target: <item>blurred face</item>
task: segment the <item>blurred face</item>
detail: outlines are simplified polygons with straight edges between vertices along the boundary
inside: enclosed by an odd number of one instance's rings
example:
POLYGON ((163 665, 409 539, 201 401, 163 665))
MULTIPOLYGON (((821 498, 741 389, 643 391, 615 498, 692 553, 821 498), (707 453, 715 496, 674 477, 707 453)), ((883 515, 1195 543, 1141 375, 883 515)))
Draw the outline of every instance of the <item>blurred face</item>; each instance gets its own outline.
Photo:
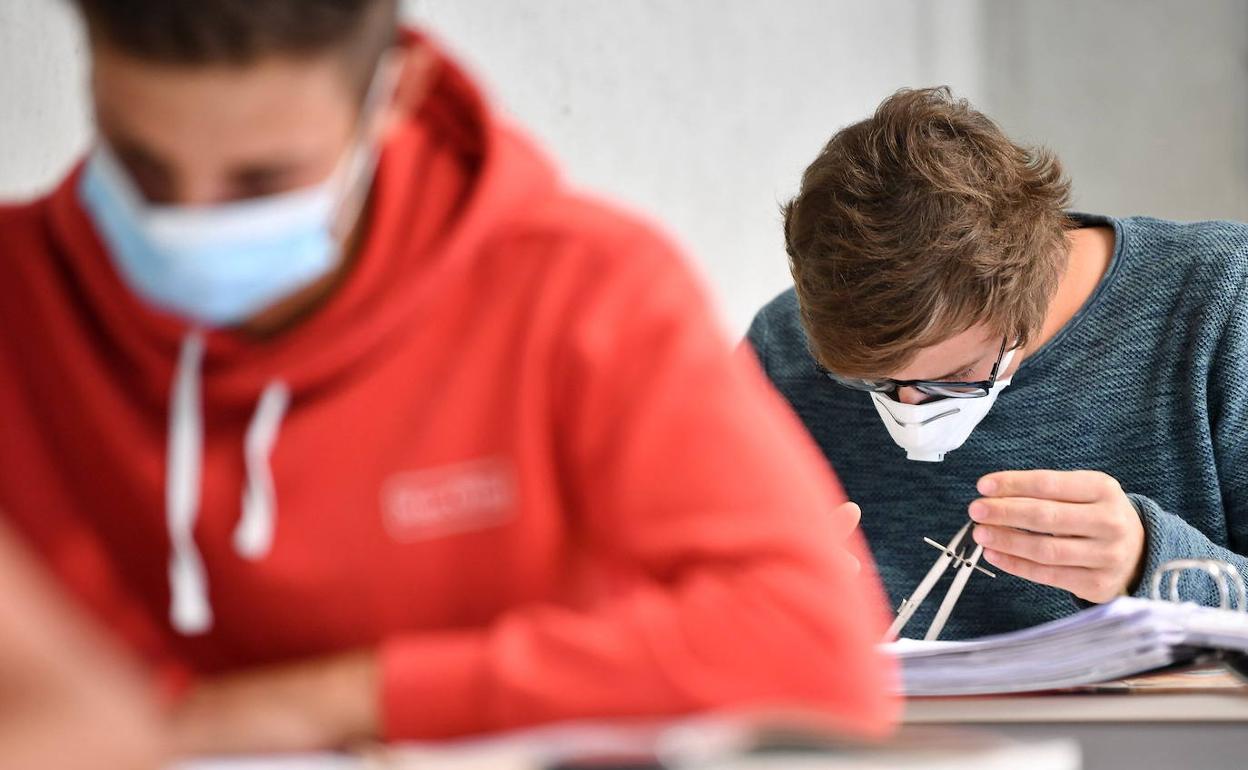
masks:
MULTIPOLYGON (((1000 333, 981 325, 977 325, 940 343, 921 349, 917 355, 905 368, 882 375, 891 379, 908 380, 978 381, 988 379, 1001 349, 1002 339, 1000 333)), ((905 387, 897 389, 896 398, 903 403, 916 404, 935 398, 912 388, 905 387)), ((1017 356, 1011 365, 998 373, 998 380, 1008 377, 1020 362, 1017 356)))
POLYGON ((245 67, 229 65, 180 66, 141 61, 99 42, 93 53, 92 93, 98 129, 146 197, 155 204, 210 204, 264 196, 313 185, 329 177, 357 135, 359 98, 341 62, 332 54, 310 59, 273 57, 245 67))

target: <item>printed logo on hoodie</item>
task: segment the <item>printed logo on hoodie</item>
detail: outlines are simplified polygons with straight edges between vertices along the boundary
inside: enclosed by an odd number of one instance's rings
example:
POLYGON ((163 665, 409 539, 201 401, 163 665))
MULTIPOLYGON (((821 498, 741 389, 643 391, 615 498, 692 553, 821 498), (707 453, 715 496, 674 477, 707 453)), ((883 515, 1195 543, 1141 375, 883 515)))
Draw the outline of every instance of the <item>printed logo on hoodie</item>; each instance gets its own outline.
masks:
POLYGON ((511 461, 501 458, 487 458, 428 469, 397 474, 386 481, 382 489, 382 514, 387 531, 396 541, 409 542, 438 538, 502 525, 512 517, 515 509, 515 474, 511 461))

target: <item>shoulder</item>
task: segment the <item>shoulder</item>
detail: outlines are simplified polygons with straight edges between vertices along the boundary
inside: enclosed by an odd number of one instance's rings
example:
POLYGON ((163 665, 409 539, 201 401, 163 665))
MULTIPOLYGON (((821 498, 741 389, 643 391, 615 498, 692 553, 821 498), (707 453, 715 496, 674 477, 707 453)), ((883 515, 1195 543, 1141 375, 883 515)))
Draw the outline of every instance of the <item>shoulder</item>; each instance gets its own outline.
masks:
POLYGON ((536 244, 547 259, 557 259, 573 253, 578 260, 588 260, 598 267, 644 260, 668 261, 681 259, 680 250, 659 225, 638 212, 582 194, 560 192, 528 207, 523 215, 513 219, 500 229, 493 240, 496 245, 518 248, 536 244))
POLYGON ((1211 349, 1244 314, 1243 293, 1248 281, 1248 224, 1226 221, 1178 222, 1148 217, 1131 217, 1119 221, 1123 246, 1121 254, 1122 268, 1116 270, 1117 295, 1139 308, 1123 312, 1138 313, 1146 322, 1172 330, 1179 324, 1192 349, 1211 349))
POLYGON ((499 226, 483 245, 479 259, 487 269, 513 276, 551 296, 563 295, 581 310, 605 300, 615 304, 633 299, 652 307, 658 304, 691 304, 710 306, 703 282, 679 244, 663 228, 640 213, 584 195, 561 192, 528 206, 524 213, 499 226))
POLYGON ((756 315, 747 334, 747 339, 773 380, 784 379, 807 378, 814 372, 815 362, 810 353, 806 334, 801 322, 800 309, 795 290, 790 288, 778 295, 760 309, 756 315))
POLYGON ((48 250, 48 230, 46 226, 46 202, 41 199, 36 201, 18 204, 0 203, 0 277, 0 290, 6 285, 15 285, 22 282, 16 279, 28 271, 41 265, 46 261, 40 258, 48 250))
POLYGON ((1189 288, 1200 289, 1214 295, 1223 294, 1230 288, 1238 289, 1248 271, 1248 223, 1221 220, 1180 222, 1149 217, 1130 217, 1120 220, 1126 251, 1130 253, 1141 270, 1172 281, 1181 281, 1189 288))
POLYGON ((41 199, 33 201, 17 203, 0 201, 0 249, 20 239, 24 240, 37 235, 45 201, 41 199))
POLYGON ((1178 222, 1148 217, 1132 217, 1118 220, 1123 240, 1122 269, 1115 270, 1118 302, 1114 304, 1115 318, 1135 320, 1136 339, 1150 339, 1159 355, 1175 355, 1172 345, 1157 345, 1156 334, 1164 339, 1181 340, 1183 358, 1213 368, 1230 364, 1235 369, 1242 367, 1243 350, 1248 349, 1248 340, 1244 339, 1248 310, 1243 299, 1248 281, 1248 224, 1228 221, 1178 222))

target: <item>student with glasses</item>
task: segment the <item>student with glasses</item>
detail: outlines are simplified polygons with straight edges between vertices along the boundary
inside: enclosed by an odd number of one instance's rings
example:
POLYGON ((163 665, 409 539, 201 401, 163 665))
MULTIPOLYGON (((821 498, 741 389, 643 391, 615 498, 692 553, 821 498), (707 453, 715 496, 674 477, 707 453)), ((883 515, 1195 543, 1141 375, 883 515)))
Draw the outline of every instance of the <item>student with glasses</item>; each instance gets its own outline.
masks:
MULTIPOLYGON (((1051 153, 1014 144, 984 115, 940 88, 901 91, 885 100, 871 117, 837 132, 804 174, 799 194, 785 208, 785 239, 795 285, 759 311, 747 337, 770 376, 812 433, 861 511, 861 522, 895 607, 924 574, 934 558, 922 537, 943 541, 971 517, 985 560, 1000 569, 996 581, 971 581, 946 629, 949 638, 1012 630, 1060 617, 1082 606, 1148 590, 1143 577, 1173 558, 1214 558, 1248 570, 1248 385, 1248 314, 1240 297, 1248 271, 1248 226, 1225 222, 1184 224, 1141 217, 1117 219, 1068 212, 1069 184, 1051 153)), ((928 605, 914 618, 922 628, 936 608, 928 605)))

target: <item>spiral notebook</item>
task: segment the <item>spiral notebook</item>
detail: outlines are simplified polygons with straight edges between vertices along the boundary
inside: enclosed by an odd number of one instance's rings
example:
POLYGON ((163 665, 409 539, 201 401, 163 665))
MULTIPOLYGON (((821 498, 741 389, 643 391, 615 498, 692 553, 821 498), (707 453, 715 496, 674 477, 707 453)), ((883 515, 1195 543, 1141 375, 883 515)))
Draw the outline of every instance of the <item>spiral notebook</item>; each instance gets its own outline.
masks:
POLYGON ((1152 579, 1154 599, 1121 598, 1042 625, 1004 634, 963 641, 923 641, 902 639, 883 646, 901 662, 903 694, 911 697, 997 694, 1065 689, 1119 679, 1216 653, 1241 672, 1248 672, 1248 615, 1243 582, 1234 568, 1221 562, 1184 561, 1165 564, 1152 579), (1178 600, 1179 575, 1189 570, 1204 571, 1219 589, 1222 605, 1216 609, 1178 600))

